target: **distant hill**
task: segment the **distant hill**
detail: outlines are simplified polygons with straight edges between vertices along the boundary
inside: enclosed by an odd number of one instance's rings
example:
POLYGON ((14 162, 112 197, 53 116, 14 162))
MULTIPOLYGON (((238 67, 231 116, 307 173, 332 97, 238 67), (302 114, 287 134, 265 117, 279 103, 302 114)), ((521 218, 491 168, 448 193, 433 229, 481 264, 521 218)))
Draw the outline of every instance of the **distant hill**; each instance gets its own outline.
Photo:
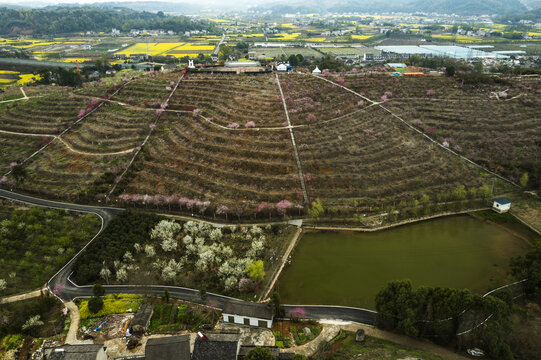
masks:
POLYGON ((6 4, 0 3, 0 9, 4 8, 9 9, 30 9, 30 7, 23 6, 19 5, 11 4, 6 4))
POLYGON ((530 20, 535 23, 541 23, 541 8, 522 13, 503 16, 497 17, 495 21, 502 24, 517 23, 521 20, 530 20))
MULTIPOLYGON (((83 6, 88 7, 104 9, 125 8, 137 11, 156 12, 161 11, 171 13, 188 14, 201 11, 204 7, 197 4, 183 3, 177 3, 162 1, 128 1, 124 2, 114 1, 106 2, 87 4, 83 6)), ((77 4, 64 4, 60 4, 46 7, 47 8, 55 8, 62 7, 66 8, 73 7, 80 7, 83 5, 77 4)))
MULTIPOLYGON (((252 9, 263 11, 266 10, 271 10, 275 13, 290 13, 333 12, 341 13, 354 12, 381 13, 379 12, 408 12, 412 13, 417 12, 440 13, 466 15, 479 15, 490 14, 501 15, 515 13, 519 13, 527 11, 527 7, 518 0, 433 0, 429 1, 423 0, 396 0, 392 1, 380 0, 351 0, 343 2, 339 2, 331 0, 324 0, 320 2, 274 3, 259 6, 252 9)), ((541 1, 541 0, 530 0, 533 1, 541 1)))
POLYGON ((213 25, 200 21, 196 21, 184 16, 171 16, 146 12, 140 12, 125 8, 103 9, 88 7, 71 8, 58 8, 28 10, 6 9, 0 9, 0 35, 10 35, 29 34, 45 35, 64 34, 83 31, 110 32, 113 27, 125 31, 132 29, 160 29, 181 32, 192 30, 213 30, 213 25))

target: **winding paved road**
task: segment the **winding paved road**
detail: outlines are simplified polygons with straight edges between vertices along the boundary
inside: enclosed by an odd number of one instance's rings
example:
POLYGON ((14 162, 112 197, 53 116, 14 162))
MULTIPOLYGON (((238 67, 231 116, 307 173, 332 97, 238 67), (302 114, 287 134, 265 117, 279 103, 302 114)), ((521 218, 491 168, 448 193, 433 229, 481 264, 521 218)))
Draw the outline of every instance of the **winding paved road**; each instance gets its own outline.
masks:
MULTIPOLYGON (((61 269, 48 281, 47 286, 52 291, 57 284, 65 285, 64 291, 59 296, 64 301, 70 301, 77 297, 92 297, 92 285, 78 286, 70 280, 73 264, 90 243, 94 241, 107 226, 114 216, 124 210, 119 208, 84 205, 47 200, 0 189, 0 197, 32 205, 60 209, 97 214, 102 220, 102 225, 98 233, 61 269)), ((243 303, 243 300, 212 293, 207 293, 206 298, 202 299, 199 291, 194 289, 171 286, 152 285, 148 286, 122 285, 104 286, 106 293, 126 293, 149 294, 162 296, 166 287, 172 297, 192 302, 210 304, 221 309, 227 303, 243 303)), ((306 311, 307 318, 334 320, 353 322, 369 325, 375 325, 376 313, 370 310, 349 307, 318 305, 284 305, 286 313, 297 307, 303 307, 306 311)))

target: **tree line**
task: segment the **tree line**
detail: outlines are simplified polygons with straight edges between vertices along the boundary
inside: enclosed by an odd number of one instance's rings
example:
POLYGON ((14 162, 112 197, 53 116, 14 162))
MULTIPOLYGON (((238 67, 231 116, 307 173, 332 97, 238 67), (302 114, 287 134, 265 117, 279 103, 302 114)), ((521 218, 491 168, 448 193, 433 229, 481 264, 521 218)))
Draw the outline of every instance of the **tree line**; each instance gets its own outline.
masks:
POLYGON ((116 28, 124 32, 128 32, 132 29, 161 29, 169 31, 181 32, 195 30, 214 30, 213 26, 208 22, 196 21, 184 16, 173 16, 160 13, 139 12, 123 8, 110 10, 83 7, 79 8, 38 9, 28 10, 0 9, 0 35, 30 34, 37 35, 50 35, 87 31, 104 32, 110 32, 112 28, 116 28))

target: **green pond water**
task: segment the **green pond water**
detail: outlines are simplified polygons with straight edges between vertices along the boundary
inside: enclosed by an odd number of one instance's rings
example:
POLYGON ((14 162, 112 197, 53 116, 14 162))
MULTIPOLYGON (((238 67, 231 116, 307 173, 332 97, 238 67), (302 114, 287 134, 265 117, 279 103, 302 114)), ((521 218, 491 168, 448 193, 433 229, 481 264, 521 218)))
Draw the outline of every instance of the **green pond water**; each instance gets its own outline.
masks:
POLYGON ((309 232, 304 234, 297 245, 290 264, 282 271, 277 288, 284 304, 323 304, 346 305, 373 309, 375 295, 389 280, 410 279, 415 287, 424 285, 444 287, 467 288, 476 293, 482 293, 510 281, 507 274, 509 259, 514 256, 521 255, 529 251, 530 245, 524 240, 501 228, 465 215, 432 220, 372 233, 336 232, 309 232))

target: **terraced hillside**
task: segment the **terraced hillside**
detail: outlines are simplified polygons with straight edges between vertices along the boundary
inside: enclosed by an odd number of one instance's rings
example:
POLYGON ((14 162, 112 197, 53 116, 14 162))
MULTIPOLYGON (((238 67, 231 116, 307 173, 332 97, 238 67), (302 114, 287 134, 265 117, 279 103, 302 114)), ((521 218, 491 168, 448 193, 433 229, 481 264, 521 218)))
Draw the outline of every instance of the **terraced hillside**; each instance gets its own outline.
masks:
POLYGON ((379 99, 387 91, 393 93, 387 97, 385 106, 439 142, 498 173, 503 175, 518 183, 525 172, 529 172, 530 186, 537 187, 541 186, 541 120, 541 81, 532 81, 518 82, 502 85, 464 85, 459 81, 446 77, 424 77, 418 78, 379 76, 346 77, 346 86, 364 94, 373 99, 379 99))
POLYGON ((539 156, 534 151, 539 145, 539 95, 529 82, 527 86, 511 85, 509 89, 467 88, 455 80, 443 77, 395 78, 388 76, 352 76, 319 78, 309 75, 183 73, 177 71, 139 75, 109 83, 92 83, 74 91, 65 89, 57 90, 0 109, 0 144, 3 155, 0 165, 3 172, 2 185, 48 196, 84 202, 108 201, 116 204, 201 214, 208 217, 265 219, 285 215, 305 215, 313 200, 321 199, 325 210, 324 217, 333 217, 365 224, 480 206, 493 194, 513 189, 509 185, 447 150, 454 150, 513 180, 523 171, 520 164, 515 170, 505 167, 505 161, 513 159, 539 166, 539 156), (488 116, 489 108, 508 115, 488 116), (496 153, 496 145, 503 142, 510 145, 496 153), (19 163, 25 163, 16 173, 7 173, 19 163))

